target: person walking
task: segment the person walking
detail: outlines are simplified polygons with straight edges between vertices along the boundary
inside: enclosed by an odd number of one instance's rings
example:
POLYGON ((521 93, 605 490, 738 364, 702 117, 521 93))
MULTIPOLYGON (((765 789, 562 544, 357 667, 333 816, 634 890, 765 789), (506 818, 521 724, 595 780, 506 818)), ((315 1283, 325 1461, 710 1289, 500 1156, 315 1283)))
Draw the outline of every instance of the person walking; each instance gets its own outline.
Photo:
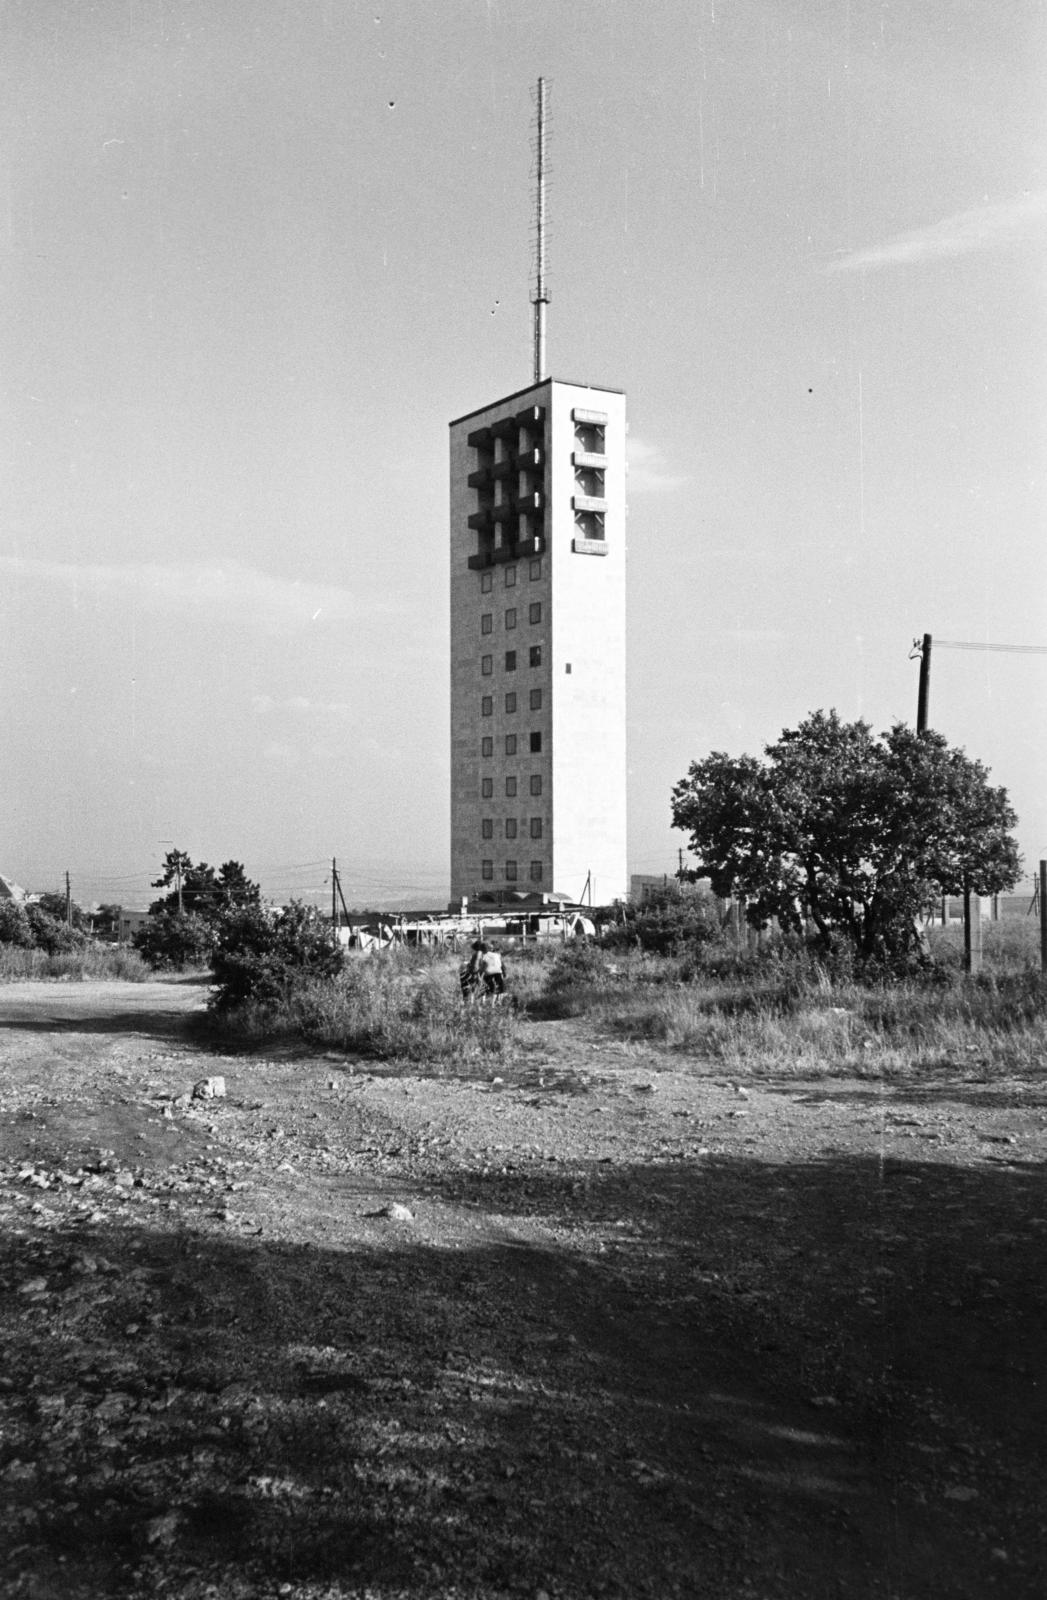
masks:
POLYGON ((485 946, 479 938, 472 943, 470 959, 460 967, 460 981, 462 997, 466 1002, 479 997, 481 989, 480 962, 485 946))
POLYGON ((481 948, 478 967, 479 976, 483 986, 484 996, 498 998, 505 994, 506 989, 503 959, 500 952, 484 943, 481 948))

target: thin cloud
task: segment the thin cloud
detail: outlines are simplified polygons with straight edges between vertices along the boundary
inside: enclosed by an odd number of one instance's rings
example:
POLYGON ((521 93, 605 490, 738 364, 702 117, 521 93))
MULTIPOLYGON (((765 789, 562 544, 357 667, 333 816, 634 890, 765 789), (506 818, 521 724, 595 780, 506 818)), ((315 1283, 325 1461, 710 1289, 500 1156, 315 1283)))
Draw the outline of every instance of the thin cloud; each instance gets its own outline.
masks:
POLYGON ((829 273, 869 270, 898 265, 912 265, 969 254, 1020 241, 1028 237, 1047 216, 1047 191, 1020 195, 1006 201, 985 204, 954 215, 932 225, 900 235, 881 244, 846 255, 827 264, 824 270, 829 273))
POLYGON ((688 481, 685 475, 668 471, 663 453, 659 448, 634 436, 629 436, 627 450, 629 472, 628 487, 630 493, 646 493, 669 492, 680 488, 688 481))
POLYGON ((218 611, 244 624, 272 629, 311 625, 318 621, 342 623, 396 609, 386 603, 358 597, 340 587, 279 578, 233 561, 217 564, 79 564, 0 555, 0 573, 12 578, 64 587, 74 597, 93 596, 134 602, 150 610, 194 609, 218 611))

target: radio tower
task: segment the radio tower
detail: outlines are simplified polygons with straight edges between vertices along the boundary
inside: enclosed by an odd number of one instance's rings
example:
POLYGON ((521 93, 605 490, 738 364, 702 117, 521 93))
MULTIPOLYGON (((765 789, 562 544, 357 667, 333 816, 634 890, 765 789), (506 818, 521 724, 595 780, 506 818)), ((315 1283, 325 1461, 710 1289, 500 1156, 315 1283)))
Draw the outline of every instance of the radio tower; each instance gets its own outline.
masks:
POLYGON ((533 307, 534 381, 540 383, 546 376, 546 308, 549 302, 546 286, 545 227, 546 175, 545 137, 546 133, 546 82, 540 76, 537 82, 536 105, 537 138, 536 143, 536 263, 535 286, 532 298, 533 307))

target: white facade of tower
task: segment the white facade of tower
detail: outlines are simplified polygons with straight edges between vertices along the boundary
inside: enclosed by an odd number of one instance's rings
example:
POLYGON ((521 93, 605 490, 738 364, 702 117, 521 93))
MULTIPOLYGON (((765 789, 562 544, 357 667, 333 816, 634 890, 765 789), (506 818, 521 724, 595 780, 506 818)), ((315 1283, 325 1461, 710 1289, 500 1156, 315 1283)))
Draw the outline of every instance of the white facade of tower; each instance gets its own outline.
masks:
POLYGON ((494 892, 559 892, 580 900, 588 883, 593 904, 626 897, 625 600, 625 399, 620 392, 546 379, 450 424, 452 899, 494 892))

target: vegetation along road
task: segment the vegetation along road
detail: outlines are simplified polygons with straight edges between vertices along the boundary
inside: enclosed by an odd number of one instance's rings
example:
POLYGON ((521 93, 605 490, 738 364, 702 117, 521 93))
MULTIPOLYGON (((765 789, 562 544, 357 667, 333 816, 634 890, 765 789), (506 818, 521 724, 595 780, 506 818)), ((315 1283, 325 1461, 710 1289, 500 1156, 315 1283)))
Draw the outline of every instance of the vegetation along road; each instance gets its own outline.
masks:
POLYGON ((617 1039, 584 1018, 524 1021, 496 1065, 397 1066, 289 1046, 221 1053, 193 1023, 207 992, 200 982, 14 983, 0 987, 0 1127, 3 1594, 15 1597, 293 1597, 386 1600, 402 1597, 868 1597, 1030 1596, 1047 1591, 1044 1464, 1047 1281, 1046 1094, 1042 1079, 925 1072, 920 1078, 752 1076, 742 1085, 699 1056, 617 1039))

